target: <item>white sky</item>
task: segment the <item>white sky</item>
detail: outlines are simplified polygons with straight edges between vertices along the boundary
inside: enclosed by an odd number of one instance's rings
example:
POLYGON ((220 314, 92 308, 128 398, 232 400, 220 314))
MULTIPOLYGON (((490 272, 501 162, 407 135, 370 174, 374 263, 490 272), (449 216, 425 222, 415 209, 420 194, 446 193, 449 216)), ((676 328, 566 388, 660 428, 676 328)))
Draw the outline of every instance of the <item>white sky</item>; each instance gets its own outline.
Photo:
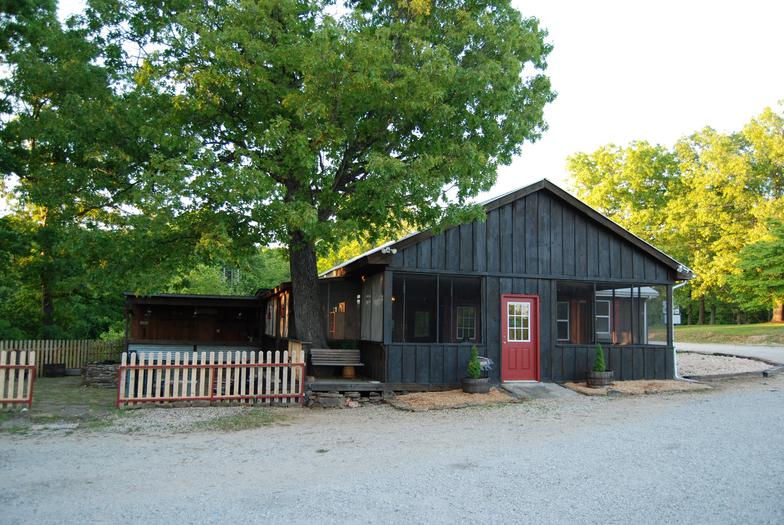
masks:
MULTIPOLYGON (((566 183, 565 158, 578 151, 590 152, 607 143, 624 144, 637 139, 669 145, 681 137, 708 125, 722 131, 737 131, 753 116, 784 99, 784 29, 784 2, 773 0, 724 1, 720 0, 663 0, 643 2, 626 0, 567 1, 563 0, 512 0, 525 16, 537 16, 547 30, 554 49, 550 56, 548 73, 559 96, 545 111, 549 129, 538 143, 525 145, 521 155, 510 166, 501 168, 495 188, 479 199, 491 197, 546 177, 561 185, 566 183)), ((61 0, 61 12, 66 13, 81 9, 82 0, 61 0)))

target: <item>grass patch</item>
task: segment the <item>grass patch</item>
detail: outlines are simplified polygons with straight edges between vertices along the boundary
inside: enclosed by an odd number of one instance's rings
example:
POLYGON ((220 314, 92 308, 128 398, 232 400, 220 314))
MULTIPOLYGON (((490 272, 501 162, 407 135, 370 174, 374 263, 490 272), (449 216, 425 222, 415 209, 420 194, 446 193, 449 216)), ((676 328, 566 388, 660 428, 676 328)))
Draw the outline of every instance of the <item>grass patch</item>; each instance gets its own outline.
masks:
POLYGON ((80 377, 66 377, 62 378, 40 378, 36 379, 32 408, 26 412, 15 410, 0 413, 0 432, 11 433, 22 433, 32 430, 35 425, 50 425, 55 426, 60 423, 81 429, 96 430, 108 427, 117 417, 121 417, 125 414, 115 408, 116 390, 104 388, 82 386, 80 377))
POLYGON ((316 452, 320 454, 324 454, 328 452, 329 450, 324 448, 321 448, 316 450, 316 452))
POLYGON ((220 417, 200 422, 195 425, 199 429, 206 430, 228 432, 233 432, 253 429, 269 425, 284 419, 281 415, 276 414, 269 410, 264 408, 246 408, 239 413, 233 415, 220 417))
POLYGON ((784 345, 784 323, 760 323, 756 324, 734 325, 688 325, 675 327, 675 338, 676 342, 731 344, 768 345, 784 345))

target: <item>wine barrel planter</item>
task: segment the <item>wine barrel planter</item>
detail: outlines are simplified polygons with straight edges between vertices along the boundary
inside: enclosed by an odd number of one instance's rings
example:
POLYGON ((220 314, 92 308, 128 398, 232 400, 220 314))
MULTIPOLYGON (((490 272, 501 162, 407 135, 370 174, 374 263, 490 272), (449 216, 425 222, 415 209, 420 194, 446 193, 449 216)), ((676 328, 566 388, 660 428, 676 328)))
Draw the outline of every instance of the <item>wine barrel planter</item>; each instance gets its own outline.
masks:
POLYGON ((464 392, 469 393, 488 393, 490 389, 490 385, 489 378, 481 378, 477 379, 467 378, 462 379, 462 387, 464 392))
POLYGON ((610 369, 610 371, 599 372, 593 371, 588 371, 587 382, 587 386, 593 388, 599 388, 612 385, 613 381, 613 373, 610 369))

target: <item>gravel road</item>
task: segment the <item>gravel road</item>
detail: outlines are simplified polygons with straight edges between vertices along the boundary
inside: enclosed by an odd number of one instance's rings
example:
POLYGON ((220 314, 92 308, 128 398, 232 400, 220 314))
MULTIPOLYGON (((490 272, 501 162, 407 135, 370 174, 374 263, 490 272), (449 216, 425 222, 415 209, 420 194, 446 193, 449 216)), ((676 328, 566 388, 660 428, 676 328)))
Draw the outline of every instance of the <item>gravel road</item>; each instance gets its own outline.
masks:
POLYGON ((784 375, 773 378, 729 382, 707 393, 536 401, 521 404, 425 413, 400 412, 384 405, 351 410, 315 411, 292 409, 287 422, 237 433, 126 434, 101 432, 66 435, 0 436, 0 522, 5 523, 260 523, 500 523, 784 523, 784 375))

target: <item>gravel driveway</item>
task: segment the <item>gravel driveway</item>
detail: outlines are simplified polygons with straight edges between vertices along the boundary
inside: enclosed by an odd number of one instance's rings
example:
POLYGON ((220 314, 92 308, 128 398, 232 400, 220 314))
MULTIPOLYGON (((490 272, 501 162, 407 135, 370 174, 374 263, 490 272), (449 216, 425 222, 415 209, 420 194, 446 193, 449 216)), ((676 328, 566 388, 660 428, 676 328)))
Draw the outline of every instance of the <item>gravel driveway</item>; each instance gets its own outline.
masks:
POLYGON ((116 523, 260 523, 459 523, 463 522, 592 523, 784 523, 784 375, 769 379, 728 382, 709 393, 538 401, 496 407, 422 413, 399 412, 385 405, 351 410, 315 411, 292 409, 287 421, 258 429, 233 433, 139 434, 95 433, 60 436, 0 436, 0 522, 11 523, 111 522, 116 523))

